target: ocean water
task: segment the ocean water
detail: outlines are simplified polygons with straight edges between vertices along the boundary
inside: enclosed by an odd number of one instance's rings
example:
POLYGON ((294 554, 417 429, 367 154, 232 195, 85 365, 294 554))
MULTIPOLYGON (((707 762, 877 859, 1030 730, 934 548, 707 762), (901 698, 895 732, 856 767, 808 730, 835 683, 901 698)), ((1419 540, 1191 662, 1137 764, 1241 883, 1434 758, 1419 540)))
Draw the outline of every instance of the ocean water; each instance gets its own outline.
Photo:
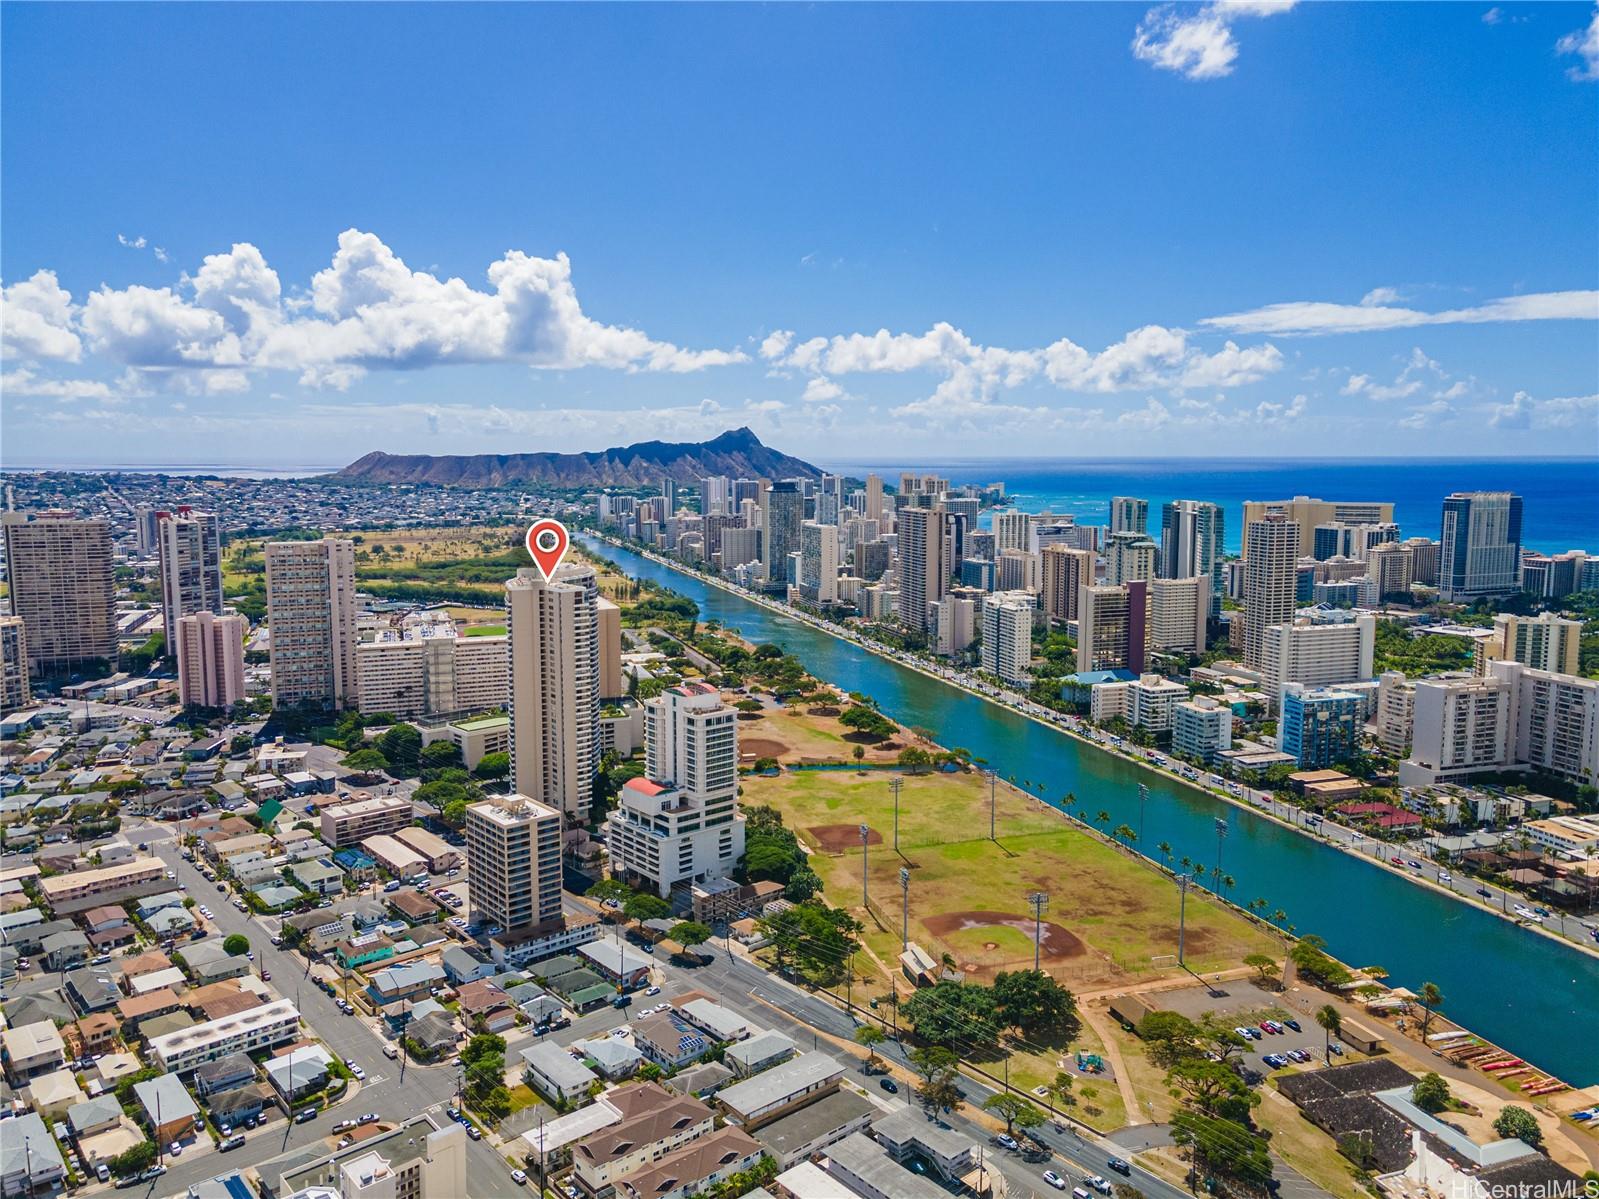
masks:
POLYGON ((1003 482, 1020 510, 1069 513, 1083 523, 1106 524, 1110 497, 1126 494, 1150 500, 1150 529, 1158 537, 1160 504, 1171 499, 1197 499, 1220 503, 1225 511, 1227 548, 1236 552, 1241 541, 1242 501, 1283 499, 1303 495, 1329 500, 1392 501, 1403 536, 1439 536, 1443 496, 1458 490, 1510 490, 1524 497, 1523 547, 1545 553, 1574 549, 1599 550, 1599 458, 1523 459, 1330 460, 1193 459, 1051 460, 1018 458, 890 463, 859 461, 830 463, 826 468, 861 477, 870 470, 895 485, 901 471, 943 474, 954 483, 1003 482))

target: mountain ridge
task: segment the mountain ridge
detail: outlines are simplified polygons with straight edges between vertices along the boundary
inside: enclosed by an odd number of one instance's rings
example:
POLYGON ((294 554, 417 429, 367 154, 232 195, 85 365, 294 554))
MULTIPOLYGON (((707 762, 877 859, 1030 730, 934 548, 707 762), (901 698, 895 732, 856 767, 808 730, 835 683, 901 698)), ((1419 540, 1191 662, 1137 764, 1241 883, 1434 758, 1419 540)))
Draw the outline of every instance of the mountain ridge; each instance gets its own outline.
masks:
POLYGON ((766 446, 748 426, 727 430, 709 441, 679 443, 652 441, 574 454, 550 452, 462 455, 392 454, 375 449, 326 478, 346 482, 405 483, 465 487, 492 487, 522 484, 561 486, 637 486, 657 484, 669 479, 679 483, 693 483, 706 476, 785 478, 818 478, 822 472, 814 465, 766 446))

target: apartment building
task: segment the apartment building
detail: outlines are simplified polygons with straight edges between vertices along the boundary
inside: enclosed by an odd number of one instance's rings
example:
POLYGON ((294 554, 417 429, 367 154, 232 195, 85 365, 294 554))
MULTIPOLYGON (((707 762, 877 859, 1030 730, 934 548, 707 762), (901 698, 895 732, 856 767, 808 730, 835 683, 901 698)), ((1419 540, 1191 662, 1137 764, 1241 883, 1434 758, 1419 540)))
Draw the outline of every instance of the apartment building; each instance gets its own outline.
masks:
POLYGON ((4 615, 0 617, 0 713, 9 713, 31 702, 31 685, 28 662, 25 622, 20 616, 4 615))
POLYGON ((1156 733, 1172 730, 1176 705, 1189 697, 1189 691, 1183 685, 1155 674, 1145 674, 1134 680, 1097 683, 1090 690, 1090 715, 1093 720, 1101 721, 1119 717, 1134 727, 1143 727, 1156 733))
POLYGON ((299 1012, 292 1000, 280 999, 273 1002, 150 1039, 147 1048, 149 1057, 167 1073, 187 1074, 205 1063, 236 1052, 249 1053, 278 1046, 299 1039, 299 1012))
POLYGON ((360 643, 356 652, 359 706, 363 714, 386 712, 407 719, 436 714, 482 711, 506 706, 509 695, 509 637, 502 635, 456 637, 453 631, 439 635, 433 626, 424 626, 401 636, 360 643))
POLYGON ((942 509, 909 507, 898 513, 898 620, 906 628, 925 631, 928 627, 931 605, 943 598, 947 591, 952 566, 945 556, 944 515, 942 509))
POLYGON ((1106 564, 1105 583, 1113 585, 1140 580, 1146 581, 1156 577, 1159 550, 1155 542, 1142 532, 1113 532, 1107 542, 1104 555, 1106 564))
POLYGON ((811 602, 826 605, 838 603, 838 579, 840 560, 838 529, 836 525, 812 521, 802 524, 800 543, 801 547, 801 569, 799 581, 801 597, 811 602))
POLYGON ((695 1140, 711 1133, 715 1125, 712 1110, 693 1096, 677 1096, 653 1084, 643 1084, 660 1093, 653 1104, 634 1115, 595 1133, 575 1146, 572 1152, 573 1177, 589 1196, 608 1196, 617 1182, 663 1158, 695 1140))
POLYGON ((1415 683, 1399 671, 1386 671, 1379 678, 1375 729, 1376 739, 1384 751, 1394 757, 1408 756, 1411 748, 1415 714, 1415 683))
POLYGON ((1204 653, 1207 645, 1207 630, 1212 608, 1210 575, 1149 579, 1150 611, 1148 642, 1152 648, 1174 653, 1197 655, 1204 653))
POLYGON ((1593 785, 1599 781, 1599 680, 1534 669, 1516 662, 1498 661, 1490 662, 1488 678, 1501 680, 1513 688, 1513 761, 1563 776, 1580 784, 1593 785))
POLYGON ((619 606, 600 595, 595 601, 600 679, 599 694, 602 699, 615 699, 626 695, 627 685, 622 669, 621 657, 622 643, 619 606))
POLYGON ((350 1147, 307 1161, 307 1152, 294 1153, 260 1168, 263 1180, 269 1182, 269 1194, 300 1199, 460 1199, 468 1194, 466 1179, 467 1137, 464 1128, 453 1122, 437 1130, 423 1114, 386 1132, 365 1136, 350 1147))
POLYGON ((168 655, 172 654, 178 638, 177 622, 183 617, 198 613, 222 614, 223 608, 221 557, 221 524, 217 515, 183 506, 171 511, 156 512, 156 535, 163 606, 164 629, 168 655))
POLYGON ((1535 617, 1504 613, 1496 616, 1494 622, 1494 639, 1487 644, 1488 659, 1514 661, 1537 670, 1573 675, 1579 674, 1580 646, 1583 626, 1581 621, 1562 617, 1552 612, 1544 612, 1535 617))
POLYGON ((1266 628, 1260 670, 1268 689, 1278 692, 1291 682, 1313 687, 1336 686, 1369 680, 1373 675, 1376 619, 1371 613, 1359 613, 1350 621, 1338 623, 1314 623, 1303 618, 1266 628))
POLYGON ((931 636, 934 652, 947 657, 953 657, 966 651, 976 639, 978 628, 978 606, 982 600, 982 595, 975 597, 968 593, 971 589, 955 589, 933 605, 931 623, 931 636))
POLYGON ((1079 591, 1078 613, 1077 669, 1084 672, 1121 668, 1141 674, 1144 669, 1148 636, 1148 582, 1135 581, 1121 586, 1085 586, 1079 591))
POLYGON ((288 707, 303 703, 339 709, 359 706, 356 650, 358 645, 354 545, 349 539, 326 537, 318 541, 270 542, 265 551, 273 706, 288 707))
POLYGON ((674 686, 644 704, 646 776, 625 785, 607 824, 612 871, 651 884, 663 898, 676 886, 728 875, 742 854, 745 842, 744 819, 737 811, 737 713, 722 702, 718 689, 702 682, 674 686))
POLYGON ((1360 731, 1362 727, 1361 698, 1352 692, 1329 688, 1313 688, 1290 682, 1283 690, 1279 723, 1280 751, 1294 758, 1302 768, 1324 767, 1352 759, 1358 749, 1360 731))
POLYGON ((412 801, 399 797, 373 797, 322 808, 319 815, 321 840, 330 847, 339 848, 359 842, 369 837, 391 833, 410 824, 414 818, 412 801))
POLYGON ((622 1179, 615 1189, 619 1199, 691 1199, 755 1167, 766 1156, 763 1146, 741 1128, 724 1127, 694 1141, 650 1166, 622 1179))
POLYGON ((1212 762, 1216 755, 1231 748, 1233 713, 1230 707, 1206 696, 1197 696, 1191 699, 1178 702, 1172 706, 1172 751, 1206 764, 1212 762))
POLYGON ((1418 680, 1414 684, 1412 745, 1409 758, 1400 766, 1399 782, 1407 787, 1459 781, 1476 772, 1504 770, 1513 754, 1515 686, 1507 679, 1477 676, 1461 672, 1418 680))
POLYGON ((1167 502, 1162 507, 1162 519, 1159 574, 1167 579, 1184 579, 1198 576, 1211 580, 1209 617, 1219 616, 1221 592, 1219 584, 1219 568, 1225 554, 1225 516, 1220 506, 1206 501, 1181 499, 1167 502))
POLYGON ((486 800, 468 806, 465 827, 474 912, 479 918, 513 932, 522 928, 561 920, 561 811, 526 796, 515 794, 486 800))
POLYGON ((1058 627, 1078 619, 1078 598, 1082 587, 1093 585, 1095 578, 1095 556, 1092 551, 1072 548, 1062 544, 1050 544, 1040 551, 1041 575, 1041 600, 1044 611, 1052 626, 1058 627))
POLYGON ((168 644, 177 664, 179 680, 179 700, 185 706, 228 708, 246 700, 244 649, 248 620, 242 615, 216 615, 208 610, 182 616, 174 622, 174 637, 168 644))
POLYGON ((511 787, 515 792, 581 821, 587 816, 599 754, 599 696, 600 686, 598 588, 594 569, 574 562, 559 566, 551 582, 540 571, 526 567, 505 584, 509 635, 509 692, 511 787))
POLYGON ((37 879, 37 884, 42 897, 57 914, 76 911, 148 893, 148 885, 165 882, 165 865, 157 858, 139 857, 126 862, 92 869, 82 869, 37 879))
POLYGON ((118 651, 110 524, 104 517, 78 518, 71 510, 51 509, 32 515, 13 512, 0 513, 0 529, 4 535, 11 612, 23 620, 29 669, 33 677, 103 661, 114 665, 118 651))
POLYGON ((1026 686, 1030 679, 1032 626, 1038 598, 1033 592, 1012 590, 985 595, 982 600, 981 667, 986 671, 1013 685, 1026 686))

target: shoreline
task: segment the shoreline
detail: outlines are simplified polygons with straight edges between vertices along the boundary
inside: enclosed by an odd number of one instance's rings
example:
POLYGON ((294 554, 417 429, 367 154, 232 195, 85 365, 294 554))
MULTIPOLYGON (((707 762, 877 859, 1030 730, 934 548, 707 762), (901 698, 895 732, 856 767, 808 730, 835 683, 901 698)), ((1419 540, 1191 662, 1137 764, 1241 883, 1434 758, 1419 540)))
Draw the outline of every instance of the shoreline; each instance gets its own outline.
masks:
MULTIPOLYGON (((1096 750, 1272 822, 1312 842, 1387 871, 1435 893, 1529 931, 1552 942, 1599 959, 1599 946, 1563 937, 1539 925, 1527 925, 1509 913, 1489 906, 1473 904, 1467 897, 1399 867, 1378 856, 1372 858, 1351 847, 1313 834, 1276 813, 1223 790, 1216 790, 1168 770, 1162 770, 1137 755, 1097 741, 1061 721, 1047 719, 1025 708, 999 699, 959 678, 942 675, 919 663, 895 656, 835 625, 766 596, 755 594, 717 577, 698 572, 655 552, 623 542, 595 530, 581 529, 602 542, 633 553, 758 606, 775 615, 792 619, 869 653, 1073 738, 1078 744, 1096 750)), ((1135 845, 1131 850, 1160 868, 1164 865, 1135 845)), ((1215 896, 1241 911, 1246 910, 1221 895, 1215 896)), ((1038 801, 1064 812, 1044 798, 1038 801)))

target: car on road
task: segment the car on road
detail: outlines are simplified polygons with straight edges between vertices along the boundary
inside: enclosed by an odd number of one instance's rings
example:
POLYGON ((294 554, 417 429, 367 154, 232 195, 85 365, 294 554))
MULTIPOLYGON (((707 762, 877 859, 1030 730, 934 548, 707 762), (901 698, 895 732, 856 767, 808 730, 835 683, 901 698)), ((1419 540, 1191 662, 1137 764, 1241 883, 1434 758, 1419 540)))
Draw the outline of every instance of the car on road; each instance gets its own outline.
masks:
POLYGON ((1401 866, 1405 865, 1405 860, 1398 856, 1390 856, 1390 864, 1397 866, 1401 866))
POLYGON ((183 1148, 179 1142, 174 1141, 169 1144, 168 1149, 168 1155, 175 1157, 180 1156, 183 1148))
POLYGON ((226 1137, 221 1140, 218 1145, 219 1152, 227 1152, 241 1147, 246 1143, 246 1138, 241 1134, 235 1134, 226 1137))
POLYGON ((1345 1051, 1343 1046, 1340 1043, 1334 1042, 1328 1046, 1329 1051, 1336 1056, 1342 1056, 1345 1051))
POLYGON ((661 988, 657 985, 651 985, 645 992, 647 996, 652 996, 660 994, 661 988))
POLYGON ((271 981, 272 976, 270 970, 264 969, 260 972, 260 978, 264 981, 271 981))
POLYGON ((511 1172, 512 1181, 518 1185, 526 1185, 528 1175, 521 1169, 513 1169, 511 1172))
POLYGON ((175 880, 177 876, 174 871, 168 870, 164 872, 167 880, 175 880))
POLYGON ((1452 882, 1452 874, 1447 871, 1440 871, 1437 877, 1439 882, 1443 884, 1448 884, 1452 882))
POLYGON ((351 1068, 352 1075, 359 1081, 364 1081, 367 1076, 363 1068, 358 1065, 351 1068))
POLYGON ((297 1112, 294 1118, 296 1123, 304 1123, 316 1118, 319 1109, 315 1107, 307 1107, 297 1112))
POLYGON ((1112 1185, 1100 1175, 1093 1175, 1086 1178, 1085 1181, 1093 1190, 1103 1195, 1110 1195, 1113 1190, 1112 1185))
POLYGON ((468 1124, 466 1127, 466 1132, 469 1138, 475 1141, 481 1140, 483 1134, 479 1128, 473 1124, 468 1124))
POLYGON ((897 1093, 899 1088, 896 1082, 891 1078, 886 1077, 879 1080, 879 1084, 880 1088, 889 1093, 897 1093))
POLYGON ((368 1124, 377 1123, 380 1118, 379 1114, 375 1112, 364 1113, 358 1120, 358 1123, 363 1126, 368 1124))
POLYGON ((167 1171, 167 1167, 161 1164, 157 1164, 149 1167, 138 1176, 138 1181, 151 1181, 164 1175, 167 1171))
POLYGON ((1068 1185, 1065 1179, 1052 1170, 1047 1170, 1042 1173, 1042 1179, 1050 1186, 1055 1189, 1063 1191, 1066 1190, 1068 1185))
POLYGON ((1479 896, 1491 899, 1492 897, 1492 893, 1487 887, 1477 887, 1475 893, 1479 896))
POLYGON ((459 1109, 453 1106, 450 1106, 445 1109, 448 1118, 454 1121, 459 1121, 461 1118, 461 1113, 459 1109))
POLYGON ((1107 1163, 1107 1167, 1113 1171, 1126 1176, 1131 1176, 1131 1164, 1125 1160, 1118 1157, 1111 1157, 1107 1163))
POLYGON ((1018 1141, 1014 1137, 1009 1134, 1001 1133, 994 1138, 995 1143, 1005 1149, 1013 1151, 1019 1150, 1020 1146, 1018 1141))
POLYGON ((384 1056, 392 1060, 399 1058, 399 1049, 393 1042, 384 1042, 382 1049, 384 1056))

